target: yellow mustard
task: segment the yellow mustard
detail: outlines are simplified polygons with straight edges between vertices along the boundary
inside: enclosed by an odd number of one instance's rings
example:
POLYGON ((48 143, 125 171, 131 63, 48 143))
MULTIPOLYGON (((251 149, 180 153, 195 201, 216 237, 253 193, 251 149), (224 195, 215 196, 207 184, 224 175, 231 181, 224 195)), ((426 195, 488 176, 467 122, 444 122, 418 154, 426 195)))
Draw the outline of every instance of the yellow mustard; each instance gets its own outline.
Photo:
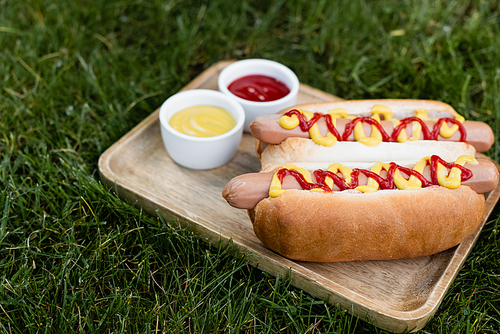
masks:
MULTIPOLYGON (((354 128, 354 140, 368 146, 376 146, 382 142, 382 135, 376 126, 372 125, 372 133, 369 138, 364 133, 362 125, 360 121, 354 128)), ((326 136, 321 136, 316 122, 309 130, 310 137, 316 144, 329 147, 334 145, 338 140, 329 130, 326 136)), ((400 121, 394 118, 392 112, 388 107, 381 105, 374 105, 371 111, 375 120, 380 124, 380 114, 387 120, 393 121, 394 127, 399 125, 400 121)), ((411 141, 420 140, 421 131, 422 131, 420 123, 416 122, 412 122, 413 128, 412 135, 409 139, 404 130, 398 134, 397 141, 401 143, 411 140, 411 141)), ((281 126, 286 129, 292 129, 300 125, 299 118, 293 114, 291 117, 283 115, 278 121, 281 126)), ((328 112, 332 117, 332 122, 335 128, 337 118, 345 118, 354 119, 355 117, 349 115, 343 108, 338 108, 328 112)), ((451 137, 459 129, 457 124, 449 127, 445 121, 441 126, 440 131, 440 135, 445 138, 451 137)), ((424 120, 430 120, 425 109, 416 109, 416 117, 424 120)), ((315 114, 306 110, 297 110, 309 121, 315 114)), ((454 118, 462 124, 465 120, 462 116, 457 114, 454 118)), ((439 119, 433 119, 436 123, 439 119)))
MULTIPOLYGON (((440 164, 438 164, 437 169, 437 176, 439 185, 451 189, 455 189, 461 186, 461 172, 459 168, 455 167, 451 168, 451 169, 448 175, 446 168, 440 164)), ((466 162, 467 163, 474 165, 478 164, 477 160, 473 157, 468 155, 461 155, 456 160, 455 164, 463 166, 466 162)))
POLYGON ((280 196, 286 191, 282 189, 282 185, 277 175, 279 171, 279 170, 284 169, 294 170, 301 174, 307 182, 311 183, 312 181, 310 173, 305 169, 289 164, 291 165, 285 165, 280 168, 274 175, 271 183, 269 191, 269 195, 271 198, 280 196))
MULTIPOLYGON (((329 147, 333 146, 337 142, 337 138, 329 131, 326 136, 321 136, 318 126, 315 122, 309 130, 310 137, 316 144, 329 147)), ((289 130, 294 128, 300 125, 300 121, 296 115, 292 115, 291 117, 283 115, 278 121, 280 125, 284 128, 289 130)), ((348 117, 349 118, 354 119, 354 117, 348 115, 348 114, 345 110, 341 108, 336 108, 327 113, 332 116, 332 123, 336 128, 336 121, 337 117, 344 118, 348 117)), ((312 112, 305 110, 297 109, 305 118, 307 122, 315 116, 312 112)))
MULTIPOLYGON (((437 174, 438 184, 449 189, 455 189, 461 186, 461 172, 459 168, 455 167, 451 168, 449 174, 445 167, 439 163, 437 165, 437 174)), ((417 190, 421 188, 421 182, 415 176, 411 175, 407 181, 400 173, 397 169, 394 175, 395 187, 401 190, 417 190)), ((359 186, 355 189, 365 193, 378 191, 379 185, 373 178, 368 178, 367 185, 359 186)), ((474 157, 467 155, 460 155, 454 163, 463 167, 466 163, 473 164, 473 165, 478 163, 474 157)), ((384 168, 387 172, 390 167, 390 163, 384 163, 378 162, 373 166, 371 171, 379 175, 384 168)), ((422 174, 425 167, 431 157, 424 157, 415 165, 414 170, 422 174)))
MULTIPOLYGON (((437 163, 437 179, 439 185, 451 189, 455 189, 461 186, 461 170, 456 167, 452 167, 449 173, 441 163, 437 163)), ((416 190, 421 189, 422 185, 421 181, 416 177, 412 175, 407 180, 402 176, 397 168, 394 174, 394 183, 397 189, 404 190, 416 190)), ((329 166, 328 170, 336 174, 341 172, 347 184, 351 183, 351 169, 339 163, 334 163, 329 166)), ((282 189, 282 185, 277 175, 279 170, 274 174, 269 191, 269 197, 277 197, 281 195, 286 191, 282 189)), ((367 184, 358 186, 354 189, 366 193, 371 193, 379 190, 379 183, 372 178, 368 178, 367 184)), ((301 174, 307 182, 311 183, 311 176, 309 172, 303 168, 298 167, 294 165, 285 165, 280 169, 285 169, 294 170, 301 174)), ((460 155, 454 163, 463 167, 467 163, 474 165, 479 163, 474 157, 467 155, 460 155)), ((390 167, 389 163, 378 162, 372 167, 371 171, 380 176, 382 170, 388 171, 390 167)), ((414 166, 414 170, 423 175, 424 170, 431 157, 424 157, 414 166)), ((330 177, 326 177, 324 182, 333 190, 333 181, 330 177)), ((314 188, 309 191, 323 192, 324 190, 320 188, 314 188)))
POLYGON ((187 135, 199 137, 209 137, 221 135, 231 130, 236 125, 236 121, 232 115, 228 111, 223 108, 205 105, 199 105, 184 109, 173 115, 169 122, 170 125, 176 130, 187 135))

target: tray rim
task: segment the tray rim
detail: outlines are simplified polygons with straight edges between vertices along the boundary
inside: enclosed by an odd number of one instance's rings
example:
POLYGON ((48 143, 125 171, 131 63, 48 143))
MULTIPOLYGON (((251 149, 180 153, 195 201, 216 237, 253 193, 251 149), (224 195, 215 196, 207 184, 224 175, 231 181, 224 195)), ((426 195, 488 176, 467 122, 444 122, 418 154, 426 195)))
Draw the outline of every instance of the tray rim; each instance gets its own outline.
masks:
MULTIPOLYGON (((284 276, 291 280, 291 284, 309 293, 319 299, 327 300, 329 304, 338 304, 343 308, 361 318, 360 314, 366 314, 365 320, 378 327, 385 329, 399 331, 409 330, 415 331, 424 327, 437 310, 445 296, 447 291, 466 260, 467 256, 477 240, 493 209, 500 196, 500 185, 486 196, 486 209, 481 224, 475 232, 460 244, 456 248, 441 276, 435 283, 426 300, 419 308, 409 311, 385 310, 378 304, 357 293, 335 282, 328 281, 328 285, 335 285, 335 289, 325 286, 326 278, 294 261, 285 258, 278 254, 273 252, 262 246, 252 243, 233 233, 216 226, 208 220, 170 203, 166 205, 162 199, 151 193, 148 199, 136 192, 130 182, 113 171, 109 164, 114 152, 139 136, 158 120, 159 107, 135 126, 101 154, 98 163, 100 177, 104 184, 116 192, 119 197, 128 197, 135 198, 135 204, 145 209, 149 214, 156 215, 158 211, 163 216, 169 216, 173 218, 179 223, 187 224, 203 239, 214 245, 220 242, 226 243, 231 242, 248 255, 249 264, 267 272, 274 276, 284 276)), ((230 60, 217 62, 201 73, 181 90, 195 89, 208 78, 236 60, 230 60)), ((339 98, 301 83, 301 88, 331 98, 339 98)), ((494 162, 499 170, 500 166, 494 162)))

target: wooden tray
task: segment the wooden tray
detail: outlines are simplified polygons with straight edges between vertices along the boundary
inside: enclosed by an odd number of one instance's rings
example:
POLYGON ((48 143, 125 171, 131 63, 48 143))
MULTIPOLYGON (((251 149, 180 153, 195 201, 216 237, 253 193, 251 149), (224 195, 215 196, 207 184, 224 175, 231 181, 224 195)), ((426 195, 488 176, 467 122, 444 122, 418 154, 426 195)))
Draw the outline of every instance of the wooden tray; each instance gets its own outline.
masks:
MULTIPOLYGON (((252 264, 274 275, 289 275, 293 285, 319 298, 339 305, 362 319, 384 329, 397 332, 421 329, 436 311, 452 281, 456 276, 500 196, 500 186, 487 195, 486 211, 480 228, 459 246, 435 255, 412 259, 384 261, 372 261, 337 263, 311 263, 291 261, 265 248, 255 235, 246 211, 230 207, 221 196, 222 189, 230 179, 240 174, 259 171, 260 165, 254 150, 254 138, 245 134, 235 158, 226 165, 209 171, 197 171, 184 168, 174 163, 168 155, 162 142, 158 117, 159 109, 149 116, 102 154, 99 161, 100 178, 123 199, 136 203, 152 216, 158 210, 166 220, 190 224, 193 231, 199 233, 200 237, 215 245, 221 240, 227 243, 231 238, 234 244, 251 253, 250 260, 252 264)), ((217 90, 217 79, 220 71, 233 61, 223 61, 211 67, 186 86, 183 90, 199 88, 217 90)), ((296 104, 340 100, 341 99, 305 85, 301 85, 296 104)))

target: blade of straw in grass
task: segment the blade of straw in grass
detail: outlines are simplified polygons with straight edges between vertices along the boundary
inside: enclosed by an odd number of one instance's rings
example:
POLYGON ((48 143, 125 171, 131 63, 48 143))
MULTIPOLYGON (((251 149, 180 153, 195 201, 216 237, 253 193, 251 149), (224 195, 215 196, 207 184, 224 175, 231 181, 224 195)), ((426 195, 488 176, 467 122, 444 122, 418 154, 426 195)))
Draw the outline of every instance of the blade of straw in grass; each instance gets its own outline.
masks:
POLYGON ((1 224, 0 227, 0 242, 2 242, 6 234, 6 224, 8 216, 9 200, 9 196, 7 196, 4 208, 4 211, 1 224))
POLYGON ((466 105, 466 97, 470 81, 472 76, 469 74, 468 74, 462 86, 461 96, 461 100, 462 104, 466 105))
POLYGON ((95 32, 94 37, 100 41, 107 47, 110 52, 113 52, 113 46, 111 42, 105 37, 100 34, 96 33, 95 32))
POLYGON ((157 92, 153 92, 146 94, 135 100, 131 103, 129 105, 125 110, 123 113, 123 115, 127 114, 135 105, 144 100, 148 98, 156 96, 164 92, 162 91, 155 91, 157 92))
POLYGON ((37 72, 33 70, 33 68, 28 65, 23 59, 18 56, 17 55, 16 60, 24 67, 25 67, 28 72, 34 76, 37 80, 37 81, 42 82, 46 87, 47 83, 37 72))
POLYGON ((21 33, 21 31, 17 29, 9 27, 0 27, 0 32, 13 33, 21 33))
POLYGON ((396 76, 396 72, 394 72, 392 73, 384 78, 383 78, 376 83, 368 87, 367 91, 370 92, 375 92, 379 90, 379 86, 380 87, 387 83, 391 80, 396 76))

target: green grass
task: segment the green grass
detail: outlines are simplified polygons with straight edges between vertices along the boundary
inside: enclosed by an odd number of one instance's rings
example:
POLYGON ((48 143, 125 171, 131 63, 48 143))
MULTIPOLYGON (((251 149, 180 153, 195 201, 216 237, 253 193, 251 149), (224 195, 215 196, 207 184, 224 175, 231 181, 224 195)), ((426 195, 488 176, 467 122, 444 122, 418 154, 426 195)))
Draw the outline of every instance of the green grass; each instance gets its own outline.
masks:
MULTIPOLYGON (((244 1, 97 0, 93 1, 0 0, 0 290, 0 331, 8 333, 100 332, 104 333, 147 332, 386 333, 335 306, 327 304, 291 286, 287 279, 278 279, 248 265, 245 257, 230 245, 211 248, 188 229, 145 214, 114 196, 98 181, 97 162, 100 154, 202 71, 220 60, 256 57, 273 59, 292 67, 302 82, 347 99, 378 98, 415 98, 443 100, 467 118, 488 122, 500 139, 500 4, 496 1, 244 1)), ((500 333, 500 262, 499 213, 498 206, 434 317, 421 333, 500 333)), ((500 162, 500 148, 497 142, 487 154, 500 162)))

